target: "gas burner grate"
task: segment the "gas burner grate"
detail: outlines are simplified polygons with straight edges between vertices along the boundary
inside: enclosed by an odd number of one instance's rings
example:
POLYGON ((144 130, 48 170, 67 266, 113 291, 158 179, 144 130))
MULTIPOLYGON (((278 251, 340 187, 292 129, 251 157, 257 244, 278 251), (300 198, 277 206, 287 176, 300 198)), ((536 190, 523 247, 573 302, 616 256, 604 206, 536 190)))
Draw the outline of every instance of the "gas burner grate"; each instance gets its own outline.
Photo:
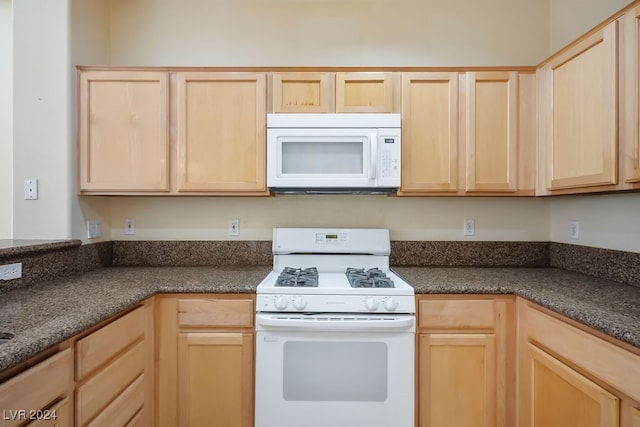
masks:
POLYGON ((280 287, 318 287, 318 272, 316 267, 304 268, 306 269, 299 268, 285 267, 278 277, 275 286, 280 287))
POLYGON ((345 273, 352 288, 393 288, 395 287, 394 283, 384 272, 377 268, 372 268, 367 270, 355 268, 347 268, 345 273))

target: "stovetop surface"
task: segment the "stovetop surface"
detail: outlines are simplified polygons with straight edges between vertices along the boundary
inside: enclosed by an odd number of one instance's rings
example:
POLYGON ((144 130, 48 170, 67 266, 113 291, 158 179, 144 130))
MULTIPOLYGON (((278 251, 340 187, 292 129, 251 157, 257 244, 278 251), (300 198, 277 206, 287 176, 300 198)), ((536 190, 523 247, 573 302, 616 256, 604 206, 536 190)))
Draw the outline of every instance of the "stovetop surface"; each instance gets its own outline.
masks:
POLYGON ((393 282, 394 287, 352 287, 345 272, 326 272, 320 271, 318 274, 317 286, 276 286, 276 282, 281 272, 274 270, 258 285, 256 292, 261 293, 286 294, 315 294, 319 295, 340 294, 365 295, 414 295, 414 288, 390 270, 383 271, 393 282))

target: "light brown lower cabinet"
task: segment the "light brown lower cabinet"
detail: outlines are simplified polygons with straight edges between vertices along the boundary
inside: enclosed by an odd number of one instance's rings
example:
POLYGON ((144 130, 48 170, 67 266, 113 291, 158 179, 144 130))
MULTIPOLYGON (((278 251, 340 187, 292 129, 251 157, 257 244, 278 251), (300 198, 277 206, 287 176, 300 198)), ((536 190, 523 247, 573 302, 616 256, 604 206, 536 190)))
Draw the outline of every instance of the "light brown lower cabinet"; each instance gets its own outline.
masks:
POLYGON ((70 427, 74 425, 69 403, 73 398, 73 353, 71 349, 67 348, 53 355, 6 381, 0 384, 0 408, 2 412, 0 420, 0 426, 8 427, 21 425, 70 427))
POLYGON ((513 332, 514 298, 510 296, 482 296, 422 295, 417 297, 418 308, 417 407, 417 426, 422 427, 504 427, 511 426, 514 415, 514 384, 513 354, 515 336, 513 332))
POLYGON ((153 426, 154 391, 153 300, 149 299, 142 305, 75 342, 76 358, 76 385, 75 416, 76 426, 131 426, 136 425, 153 426))
POLYGON ((518 427, 639 427, 640 421, 640 354, 629 347, 618 345, 611 340, 577 324, 520 299, 518 305, 518 427))
POLYGON ((254 340, 255 295, 216 295, 165 295, 156 297, 157 339, 157 426, 171 426, 191 427, 202 426, 253 427, 254 340))

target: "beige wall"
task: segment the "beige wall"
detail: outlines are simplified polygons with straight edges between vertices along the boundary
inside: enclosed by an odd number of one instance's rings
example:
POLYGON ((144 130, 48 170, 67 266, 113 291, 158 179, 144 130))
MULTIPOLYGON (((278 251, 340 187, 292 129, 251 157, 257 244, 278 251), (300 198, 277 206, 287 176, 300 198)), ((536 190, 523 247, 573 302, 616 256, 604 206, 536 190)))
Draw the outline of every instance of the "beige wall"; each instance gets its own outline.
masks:
POLYGON ((119 65, 181 65, 350 66, 402 65, 407 66, 502 65, 533 65, 548 56, 549 34, 549 5, 547 1, 513 0, 453 0, 131 0, 111 0, 112 63, 119 65))
POLYGON ((394 239, 462 240, 462 220, 467 217, 476 218, 477 234, 474 240, 563 240, 566 218, 581 220, 583 244, 639 251, 617 224, 628 223, 637 209, 638 195, 573 198, 405 198, 366 196, 280 196, 268 198, 125 198, 77 197, 75 183, 75 64, 170 65, 480 65, 535 64, 550 53, 549 46, 564 44, 622 6, 590 0, 589 13, 572 14, 572 9, 584 9, 583 1, 553 0, 549 3, 507 0, 437 2, 433 0, 233 0, 22 0, 14 2, 16 55, 14 87, 14 208, 16 237, 59 238, 85 238, 85 220, 102 219, 105 238, 122 239, 123 218, 132 217, 138 221, 136 239, 227 239, 227 219, 240 218, 242 239, 269 239, 273 226, 333 225, 390 227, 394 239), (41 200, 34 202, 22 201, 22 182, 27 176, 41 179, 41 200), (608 200, 604 209, 598 200, 608 200))
POLYGON ((13 86, 14 106, 13 117, 14 155, 13 237, 19 239, 65 239, 71 237, 70 192, 70 176, 73 170, 69 152, 71 138, 70 117, 71 104, 70 93, 69 18, 68 0, 20 0, 13 2, 14 30, 14 65, 13 86), (24 200, 23 182, 27 178, 39 179, 39 200, 24 200))
POLYGON ((565 46, 589 30, 602 22, 607 18, 631 3, 629 0, 550 0, 550 51, 553 53, 565 46))
POLYGON ((70 158, 71 172, 69 177, 71 189, 71 237, 88 241, 86 220, 97 220, 101 222, 102 234, 101 238, 91 239, 91 242, 110 240, 111 234, 110 223, 111 215, 109 198, 101 197, 77 197, 77 131, 77 107, 75 101, 77 97, 77 80, 75 70, 75 64, 108 64, 110 60, 110 23, 109 0, 71 0, 71 26, 70 30, 71 50, 71 98, 70 119, 73 131, 71 135, 69 154, 70 158))
POLYGON ((0 239, 8 239, 12 237, 13 177, 13 147, 12 124, 12 88, 13 44, 12 0, 0 0, 0 95, 0 143, 0 239))
POLYGON ((380 196, 347 196, 343 195, 307 196, 280 196, 257 198, 228 197, 206 198, 195 197, 173 198, 136 198, 116 197, 112 199, 112 239, 117 240, 135 239, 140 240, 270 240, 273 227, 303 227, 307 226, 350 227, 388 227, 394 240, 465 240, 548 241, 548 200, 532 198, 407 198, 380 196), (475 218, 476 237, 464 237, 462 231, 464 218, 475 218), (240 237, 230 237, 227 233, 228 219, 240 219, 240 237), (136 219, 136 236, 124 235, 124 218, 136 219))
POLYGON ((552 241, 636 252, 640 252, 640 193, 620 194, 586 196, 557 197, 551 200, 550 209, 551 218, 550 233, 552 241), (568 221, 579 221, 580 231, 578 240, 570 239, 568 235, 568 221))

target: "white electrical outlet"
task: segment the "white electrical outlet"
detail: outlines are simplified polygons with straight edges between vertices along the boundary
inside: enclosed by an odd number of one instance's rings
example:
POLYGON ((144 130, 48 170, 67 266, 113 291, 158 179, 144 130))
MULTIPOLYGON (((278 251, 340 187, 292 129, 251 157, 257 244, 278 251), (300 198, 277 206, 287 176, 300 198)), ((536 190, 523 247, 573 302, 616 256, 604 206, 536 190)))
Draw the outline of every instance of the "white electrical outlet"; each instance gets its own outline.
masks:
POLYGON ((239 220, 240 219, 230 219, 228 223, 228 235, 232 236, 236 236, 240 235, 239 220))
POLYGON ((38 198, 38 180, 36 179, 25 179, 24 184, 24 199, 27 200, 37 200, 38 198))
POLYGON ((13 264, 4 265, 0 266, 0 279, 5 281, 10 280, 17 279, 22 277, 22 263, 15 263, 13 264))
POLYGON ((466 236, 474 236, 475 234, 475 220, 473 219, 464 219, 463 231, 463 235, 466 236))
POLYGON ((126 218, 125 221, 124 230, 124 234, 127 235, 135 235, 135 219, 131 218, 126 218))
POLYGON ((87 223, 88 237, 89 239, 101 237, 101 222, 98 220, 88 220, 87 223))
POLYGON ((578 221, 573 220, 568 222, 568 232, 569 238, 578 240, 579 239, 580 231, 580 226, 579 221, 578 221))

